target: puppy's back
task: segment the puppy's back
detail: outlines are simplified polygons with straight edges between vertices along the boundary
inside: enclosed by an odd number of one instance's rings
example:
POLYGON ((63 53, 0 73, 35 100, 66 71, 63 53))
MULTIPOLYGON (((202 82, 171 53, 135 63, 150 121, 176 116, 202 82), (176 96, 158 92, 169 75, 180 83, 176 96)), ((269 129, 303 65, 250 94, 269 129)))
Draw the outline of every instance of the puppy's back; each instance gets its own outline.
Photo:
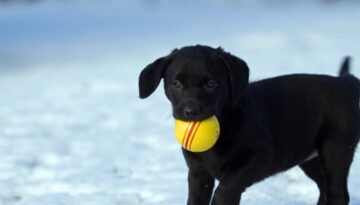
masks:
POLYGON ((358 141, 358 136, 360 120, 359 105, 359 89, 350 76, 338 77, 323 75, 294 74, 272 78, 251 83, 246 90, 245 97, 256 99, 263 108, 262 113, 266 124, 273 137, 274 151, 274 170, 280 171, 288 168, 304 160, 316 148, 321 132, 346 132, 349 139, 353 144, 358 141), (281 156, 290 156, 291 156, 284 161, 281 156))

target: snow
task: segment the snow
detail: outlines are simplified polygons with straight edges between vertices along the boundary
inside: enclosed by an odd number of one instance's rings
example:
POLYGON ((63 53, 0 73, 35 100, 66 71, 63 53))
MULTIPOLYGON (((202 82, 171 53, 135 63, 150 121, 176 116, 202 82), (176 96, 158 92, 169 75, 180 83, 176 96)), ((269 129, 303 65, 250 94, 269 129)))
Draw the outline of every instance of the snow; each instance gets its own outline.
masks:
MULTIPOLYGON (((0 205, 148 205, 176 205, 185 204, 187 195, 187 169, 178 144, 173 133, 173 121, 170 105, 163 94, 161 86, 150 98, 143 100, 138 99, 137 77, 142 68, 157 58, 167 54, 176 47, 195 44, 205 44, 216 47, 220 46, 247 61, 250 66, 252 80, 289 73, 322 73, 335 75, 343 56, 350 55, 354 57, 353 72, 360 76, 358 62, 360 51, 356 44, 360 31, 360 5, 352 2, 328 4, 308 1, 289 4, 284 1, 245 3, 214 1, 209 2, 201 1, 180 3, 176 1, 154 1, 150 4, 139 1, 109 1, 104 3, 78 1, 71 3, 67 1, 52 1, 37 3, 33 5, 12 5, 0 6, 0 205)), ((243 204, 255 205, 270 204, 290 205, 314 204, 318 194, 316 186, 297 168, 270 178, 249 188, 243 196, 243 204)), ((349 187, 352 205, 360 205, 360 156, 357 150, 349 179, 349 187)))

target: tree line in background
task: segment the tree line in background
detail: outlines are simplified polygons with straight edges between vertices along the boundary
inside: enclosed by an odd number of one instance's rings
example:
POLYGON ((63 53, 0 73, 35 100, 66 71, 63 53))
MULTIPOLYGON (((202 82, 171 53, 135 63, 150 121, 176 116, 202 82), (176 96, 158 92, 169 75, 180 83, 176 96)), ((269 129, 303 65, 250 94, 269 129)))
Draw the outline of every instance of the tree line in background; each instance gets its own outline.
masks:
POLYGON ((41 1, 42 0, 0 0, 0 3, 33 3, 41 1))
POLYGON ((30 3, 37 3, 43 1, 41 0, 0 0, 0 4, 6 4, 17 3, 21 3, 25 4, 30 3))
MULTIPOLYGON (((46 0, 0 0, 0 3, 36 3, 41 2, 46 0)), ((141 0, 141 2, 146 3, 152 2, 155 3, 161 3, 161 0, 141 0)), ((330 2, 341 1, 345 1, 343 0, 306 0, 309 1, 319 1, 330 2)), ((257 0, 260 1, 270 1, 274 2, 289 1, 295 1, 293 0, 257 0)), ((222 1, 226 3, 226 2, 239 1, 243 1, 241 0, 215 0, 219 2, 221 2, 222 1)), ((349 1, 358 1, 356 0, 346 0, 349 1)), ((66 0, 68 1, 66 2, 71 2, 72 0, 66 0)), ((248 0, 245 0, 245 2, 248 2, 248 0)), ((305 1, 303 0, 297 0, 300 1, 305 1)), ((77 1, 79 0, 74 0, 72 1, 77 1)), ((207 1, 201 0, 205 2, 207 1)), ((209 0, 212 1, 214 0, 209 0)))
MULTIPOLYGON (((20 4, 30 4, 43 2, 48 1, 65 1, 68 3, 72 2, 81 1, 81 0, 0 0, 0 7, 1 5, 20 4)), ((332 3, 344 1, 351 2, 360 2, 357 0, 256 0, 254 1, 263 2, 269 2, 278 3, 285 2, 304 1, 315 1, 327 3, 332 3)), ((142 3, 147 5, 152 4, 157 5, 162 3, 164 1, 168 1, 166 0, 136 0, 142 3)), ((241 2, 241 1, 245 2, 245 3, 250 1, 248 0, 208 0, 211 2, 221 2, 226 3, 237 2, 241 2)), ((196 1, 205 2, 203 3, 209 2, 206 0, 194 0, 192 1, 196 1)), ((172 0, 175 1, 180 1, 181 3, 181 0, 172 0)), ((86 2, 86 0, 82 0, 82 1, 86 2)))

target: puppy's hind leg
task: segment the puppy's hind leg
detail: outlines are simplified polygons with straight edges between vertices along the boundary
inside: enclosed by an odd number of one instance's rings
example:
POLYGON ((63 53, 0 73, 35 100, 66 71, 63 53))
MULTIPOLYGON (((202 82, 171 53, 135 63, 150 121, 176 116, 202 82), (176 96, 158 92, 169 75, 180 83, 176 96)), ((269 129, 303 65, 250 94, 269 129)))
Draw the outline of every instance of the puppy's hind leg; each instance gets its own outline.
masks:
POLYGON ((325 183, 326 205, 348 205, 349 201, 349 195, 347 185, 347 180, 351 163, 352 162, 355 149, 350 146, 342 141, 336 140, 333 138, 326 138, 319 146, 319 155, 322 167, 323 167, 325 183))
POLYGON ((320 194, 317 205, 326 205, 325 185, 324 174, 323 169, 321 165, 320 158, 318 157, 316 157, 308 161, 304 162, 300 165, 300 167, 308 177, 315 181, 319 189, 320 194))

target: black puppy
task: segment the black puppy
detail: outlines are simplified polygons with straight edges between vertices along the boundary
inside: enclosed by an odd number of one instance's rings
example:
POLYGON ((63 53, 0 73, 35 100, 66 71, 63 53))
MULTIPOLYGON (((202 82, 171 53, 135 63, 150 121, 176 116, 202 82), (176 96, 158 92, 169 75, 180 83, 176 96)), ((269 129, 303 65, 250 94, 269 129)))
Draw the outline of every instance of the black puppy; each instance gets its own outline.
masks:
POLYGON ((242 194, 247 187, 268 177, 297 165, 312 179, 316 182, 320 190, 319 205, 345 205, 349 203, 349 196, 347 188, 347 178, 360 133, 360 115, 359 106, 360 84, 357 78, 349 74, 349 59, 345 60, 340 72, 340 77, 302 74, 289 75, 248 83, 249 69, 244 61, 222 50, 200 45, 176 49, 169 55, 158 59, 143 70, 140 75, 139 82, 140 98, 146 98, 155 90, 162 78, 164 79, 165 92, 173 107, 173 114, 175 118, 188 121, 198 121, 216 115, 220 122, 221 134, 218 141, 214 147, 204 153, 194 153, 184 150, 183 151, 189 170, 188 180, 189 184, 188 205, 208 205, 211 200, 211 205, 238 205, 242 194), (219 184, 213 194, 214 179, 219 180, 219 184))

